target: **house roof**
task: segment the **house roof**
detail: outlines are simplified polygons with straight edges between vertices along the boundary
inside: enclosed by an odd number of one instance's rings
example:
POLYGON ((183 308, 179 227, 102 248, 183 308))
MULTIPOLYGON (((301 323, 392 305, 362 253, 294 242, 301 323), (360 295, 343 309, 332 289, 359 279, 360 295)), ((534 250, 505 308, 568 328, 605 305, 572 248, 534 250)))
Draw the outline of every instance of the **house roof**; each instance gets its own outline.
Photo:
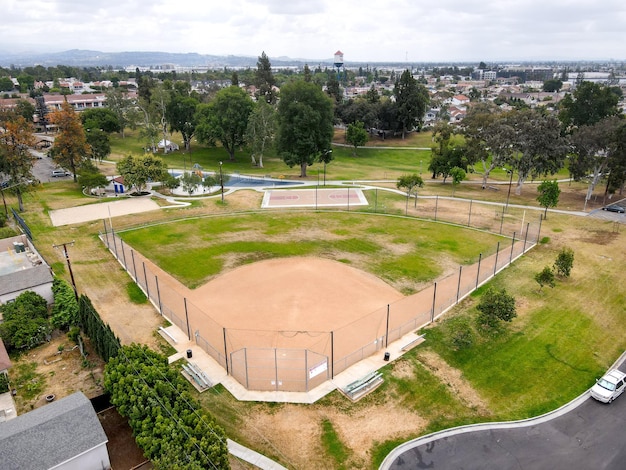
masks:
POLYGON ((1 338, 0 339, 0 372, 6 370, 12 366, 12 364, 9 357, 4 344, 1 338))
POLYGON ((79 392, 19 416, 0 425, 0 452, 3 470, 48 469, 56 466, 107 442, 107 438, 91 403, 83 393, 79 392))
POLYGON ((54 281, 49 266, 42 264, 29 269, 19 270, 14 272, 0 277, 0 295, 3 295, 28 289, 54 281))

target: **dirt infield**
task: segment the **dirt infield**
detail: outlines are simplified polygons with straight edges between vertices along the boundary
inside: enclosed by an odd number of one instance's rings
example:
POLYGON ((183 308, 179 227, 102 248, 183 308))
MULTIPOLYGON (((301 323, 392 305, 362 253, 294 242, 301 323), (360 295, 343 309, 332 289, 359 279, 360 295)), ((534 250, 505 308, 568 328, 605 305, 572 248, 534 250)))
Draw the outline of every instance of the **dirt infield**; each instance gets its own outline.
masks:
MULTIPOLYGON (((308 257, 297 257, 284 259, 273 259, 242 266, 227 273, 188 293, 188 298, 226 328, 235 328, 269 331, 331 331, 349 323, 374 310, 403 297, 401 293, 373 275, 332 260, 308 257)), ((191 317, 191 323, 196 323, 191 317)))

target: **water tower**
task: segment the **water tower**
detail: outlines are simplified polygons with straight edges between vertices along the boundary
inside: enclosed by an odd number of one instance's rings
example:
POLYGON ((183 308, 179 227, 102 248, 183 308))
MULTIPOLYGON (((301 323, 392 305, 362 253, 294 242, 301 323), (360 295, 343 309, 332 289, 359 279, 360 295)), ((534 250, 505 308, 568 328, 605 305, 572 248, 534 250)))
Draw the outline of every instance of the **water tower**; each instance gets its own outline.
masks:
POLYGON ((337 77, 338 81, 341 81, 341 69, 342 69, 344 65, 344 61, 343 54, 339 49, 334 55, 334 66, 337 70, 337 77))

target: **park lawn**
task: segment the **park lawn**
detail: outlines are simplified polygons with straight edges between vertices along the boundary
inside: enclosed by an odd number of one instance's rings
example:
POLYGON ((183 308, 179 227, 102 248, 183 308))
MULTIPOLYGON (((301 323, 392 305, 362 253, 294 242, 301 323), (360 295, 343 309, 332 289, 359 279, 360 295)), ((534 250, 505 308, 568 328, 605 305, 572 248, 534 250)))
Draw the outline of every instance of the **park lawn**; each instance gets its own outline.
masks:
POLYGON ((480 253, 494 252, 501 237, 458 227, 416 220, 371 214, 319 213, 296 213, 276 212, 269 217, 264 213, 186 220, 127 231, 120 234, 124 241, 142 253, 147 254, 163 269, 191 288, 198 287, 227 269, 268 258, 299 256, 315 256, 335 259, 375 274, 405 293, 414 293, 418 286, 443 274, 446 264, 469 264, 476 261, 480 253))
MULTIPOLYGON (((367 148, 359 149, 355 158, 351 147, 335 147, 333 149, 333 159, 326 167, 327 180, 384 179, 396 179, 403 174, 420 172, 420 164, 425 173, 431 158, 431 150, 387 149, 367 148)), ((227 152, 221 146, 209 147, 194 142, 190 153, 181 149, 162 156, 169 168, 188 169, 196 164, 206 171, 219 171, 219 162, 222 162, 222 169, 225 174, 239 173, 248 175, 281 177, 301 179, 299 166, 290 168, 271 150, 263 158, 263 169, 252 165, 249 151, 245 149, 239 150, 235 153, 235 160, 231 161, 227 152)), ((117 161, 129 154, 139 155, 143 153, 143 141, 136 132, 129 131, 124 139, 114 134, 111 138, 112 153, 110 160, 117 161)), ((324 164, 315 163, 307 169, 307 181, 313 181, 323 178, 324 164)), ((172 138, 173 143, 180 141, 176 134, 172 138)))

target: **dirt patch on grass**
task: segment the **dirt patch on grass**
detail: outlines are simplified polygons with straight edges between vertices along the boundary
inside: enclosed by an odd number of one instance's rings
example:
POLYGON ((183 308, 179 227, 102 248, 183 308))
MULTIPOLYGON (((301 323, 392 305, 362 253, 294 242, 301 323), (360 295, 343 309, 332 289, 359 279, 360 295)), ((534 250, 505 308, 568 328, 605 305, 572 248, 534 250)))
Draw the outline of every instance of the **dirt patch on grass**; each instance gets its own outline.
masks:
POLYGON ((277 411, 264 412, 255 410, 254 419, 248 420, 244 434, 260 437, 254 438, 263 446, 267 446, 268 441, 274 449, 279 449, 284 463, 293 468, 303 469, 307 468, 330 469, 337 467, 329 460, 322 443, 322 421, 327 418, 331 423, 340 440, 348 449, 350 453, 349 462, 344 462, 345 468, 368 468, 371 457, 369 453, 373 442, 380 442, 418 432, 423 429, 426 421, 416 413, 404 407, 399 406, 390 402, 359 408, 355 411, 349 413, 334 407, 306 407, 298 405, 284 405, 277 411), (261 435, 267 441, 262 442, 261 435))
POLYGON ((482 414, 487 413, 489 408, 487 402, 481 398, 479 394, 463 376, 461 371, 450 366, 438 355, 432 351, 422 350, 417 355, 418 360, 424 364, 426 368, 432 372, 440 381, 451 389, 453 395, 466 405, 482 414))
MULTIPOLYGON (((16 402, 18 414, 22 414, 46 404, 46 396, 54 395, 56 400, 68 396, 77 391, 82 391, 88 398, 92 398, 103 393, 102 381, 103 377, 104 363, 93 350, 89 342, 85 342, 86 359, 83 358, 78 348, 74 348, 75 344, 68 340, 66 335, 56 334, 51 341, 29 351, 13 363, 17 364, 23 362, 36 362, 35 372, 41 380, 41 393, 31 398, 24 397, 26 389, 21 387, 17 388, 16 402)), ((9 370, 9 376, 11 380, 15 378, 9 370)))

